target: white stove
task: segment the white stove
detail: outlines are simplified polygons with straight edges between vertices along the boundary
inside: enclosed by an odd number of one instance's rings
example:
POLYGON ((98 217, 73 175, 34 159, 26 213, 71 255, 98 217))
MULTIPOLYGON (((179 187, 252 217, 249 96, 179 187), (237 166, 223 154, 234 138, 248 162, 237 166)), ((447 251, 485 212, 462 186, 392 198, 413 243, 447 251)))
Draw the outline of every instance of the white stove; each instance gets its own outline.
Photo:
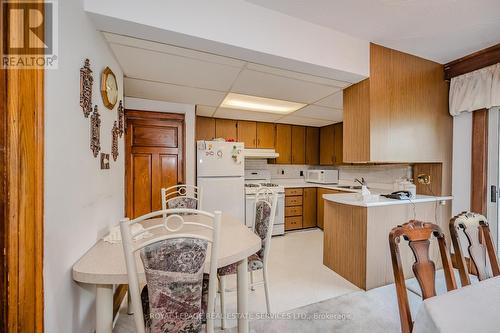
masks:
POLYGON ((284 235, 284 187, 280 185, 271 182, 271 175, 269 170, 245 170, 245 224, 249 227, 253 227, 255 213, 254 209, 255 197, 256 192, 263 187, 268 187, 278 194, 278 199, 275 219, 273 229, 273 235, 284 235))

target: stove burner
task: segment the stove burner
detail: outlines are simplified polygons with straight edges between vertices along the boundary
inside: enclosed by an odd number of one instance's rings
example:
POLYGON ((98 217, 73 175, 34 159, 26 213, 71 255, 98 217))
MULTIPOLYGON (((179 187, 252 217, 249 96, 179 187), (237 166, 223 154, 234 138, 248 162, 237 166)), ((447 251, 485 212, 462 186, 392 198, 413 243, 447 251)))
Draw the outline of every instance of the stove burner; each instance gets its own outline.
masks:
POLYGON ((262 183, 259 185, 266 187, 278 187, 279 185, 272 183, 262 183))

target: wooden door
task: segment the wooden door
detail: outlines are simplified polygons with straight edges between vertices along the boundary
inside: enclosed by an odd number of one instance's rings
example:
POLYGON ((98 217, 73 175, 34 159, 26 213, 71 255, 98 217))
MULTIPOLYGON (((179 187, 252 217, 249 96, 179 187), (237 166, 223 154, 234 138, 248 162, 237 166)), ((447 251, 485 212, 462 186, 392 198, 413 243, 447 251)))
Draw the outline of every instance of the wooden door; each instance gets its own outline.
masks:
POLYGON ((334 144, 333 142, 334 148, 334 164, 341 164, 343 161, 343 123, 338 123, 334 125, 334 144))
POLYGON ((257 132, 256 127, 257 126, 256 122, 250 121, 238 121, 237 124, 237 141, 241 142, 245 142, 244 143, 245 148, 256 148, 257 144, 256 135, 257 132))
POLYGON ((215 124, 215 118, 197 116, 196 119, 196 140, 211 140, 216 137, 215 124))
POLYGON ((271 149, 275 147, 275 128, 274 124, 270 123, 259 122, 258 121, 256 130, 257 134, 257 148, 262 148, 271 149))
POLYGON ((303 193, 303 228, 315 227, 317 224, 317 188, 304 188, 303 193))
POLYGON ((216 119, 216 138, 232 139, 236 140, 237 138, 237 122, 236 120, 224 119, 218 119, 220 118, 216 119))
POLYGON ((279 153, 279 157, 275 159, 277 164, 291 164, 291 157, 292 125, 278 124, 276 126, 276 152, 279 153))
POLYGON ((292 151, 291 156, 292 164, 305 164, 305 148, 306 132, 304 126, 292 126, 291 134, 292 136, 292 145, 291 143, 292 151))
POLYGON ((319 165, 319 128, 315 127, 306 127, 306 134, 305 157, 305 164, 312 165, 319 165))
POLYGON ((126 204, 127 216, 133 218, 157 210, 161 209, 161 199, 160 192, 162 188, 184 183, 184 114, 171 114, 141 111, 126 111, 127 124, 126 145, 126 204))
POLYGON ((334 125, 331 125, 320 128, 320 165, 332 165, 334 162, 334 125))

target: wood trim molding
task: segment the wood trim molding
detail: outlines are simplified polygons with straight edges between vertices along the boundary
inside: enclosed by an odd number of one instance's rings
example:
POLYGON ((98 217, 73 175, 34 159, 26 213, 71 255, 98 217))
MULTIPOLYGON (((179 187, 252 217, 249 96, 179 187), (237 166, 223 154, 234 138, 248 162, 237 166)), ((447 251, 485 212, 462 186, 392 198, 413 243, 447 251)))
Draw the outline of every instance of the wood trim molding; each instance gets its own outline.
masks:
POLYGON ((454 77, 476 70, 499 63, 500 63, 500 44, 498 44, 482 50, 481 50, 471 54, 448 63, 444 65, 445 79, 449 80, 454 77))
POLYGON ((486 215, 487 205, 487 180, 488 128, 488 111, 485 109, 473 111, 472 128, 471 167, 471 211, 481 214, 486 215))
MULTIPOLYGON (((3 81, 2 87, 2 120, 6 120, 4 126, 0 126, 5 142, 5 148, 2 152, 5 159, 1 159, 3 171, 2 180, 5 186, 2 200, 5 204, 5 213, 1 230, 5 241, 7 285, 3 285, 5 293, 6 307, 5 311, 4 332, 29 332, 44 333, 43 269, 43 217, 44 133, 44 69, 1 69, 3 81)), ((22 39, 23 29, 12 29, 8 31, 4 27, 13 26, 5 22, 2 34, 2 45, 10 38, 22 39)), ((2 10, 16 5, 21 0, 9 2, 2 10)), ((39 0, 40 5, 39 9, 43 12, 43 1, 39 0)))

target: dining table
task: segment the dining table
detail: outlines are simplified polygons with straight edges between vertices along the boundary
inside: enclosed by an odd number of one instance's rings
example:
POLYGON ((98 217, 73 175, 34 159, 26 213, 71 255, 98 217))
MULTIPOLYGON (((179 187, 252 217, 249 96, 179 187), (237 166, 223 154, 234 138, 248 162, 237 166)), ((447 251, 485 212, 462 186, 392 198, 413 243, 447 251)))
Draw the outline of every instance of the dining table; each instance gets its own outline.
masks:
MULTIPOLYGON (((73 280, 83 284, 96 285, 96 333, 112 333, 113 319, 113 300, 114 286, 128 283, 128 279, 122 243, 110 243, 101 239, 84 254, 73 266, 72 272, 73 280)), ((248 333, 249 329, 248 316, 248 257, 261 249, 261 239, 241 221, 228 214, 223 214, 221 220, 218 257, 217 264, 218 268, 237 263, 237 297, 238 333, 248 333)), ((206 235, 207 230, 198 226, 187 225, 177 232, 206 235)), ((201 215, 184 215, 185 221, 203 223, 211 223, 211 219, 201 215)), ((136 257, 139 279, 140 284, 146 284, 144 268, 137 252, 136 257)), ((143 222, 145 228, 155 224, 163 223, 164 218, 154 218, 143 222)), ((209 259, 205 264, 205 272, 209 273, 209 259)))
POLYGON ((500 332, 500 275, 436 296, 426 299, 421 306, 415 318, 413 329, 412 333, 487 333, 500 332))

